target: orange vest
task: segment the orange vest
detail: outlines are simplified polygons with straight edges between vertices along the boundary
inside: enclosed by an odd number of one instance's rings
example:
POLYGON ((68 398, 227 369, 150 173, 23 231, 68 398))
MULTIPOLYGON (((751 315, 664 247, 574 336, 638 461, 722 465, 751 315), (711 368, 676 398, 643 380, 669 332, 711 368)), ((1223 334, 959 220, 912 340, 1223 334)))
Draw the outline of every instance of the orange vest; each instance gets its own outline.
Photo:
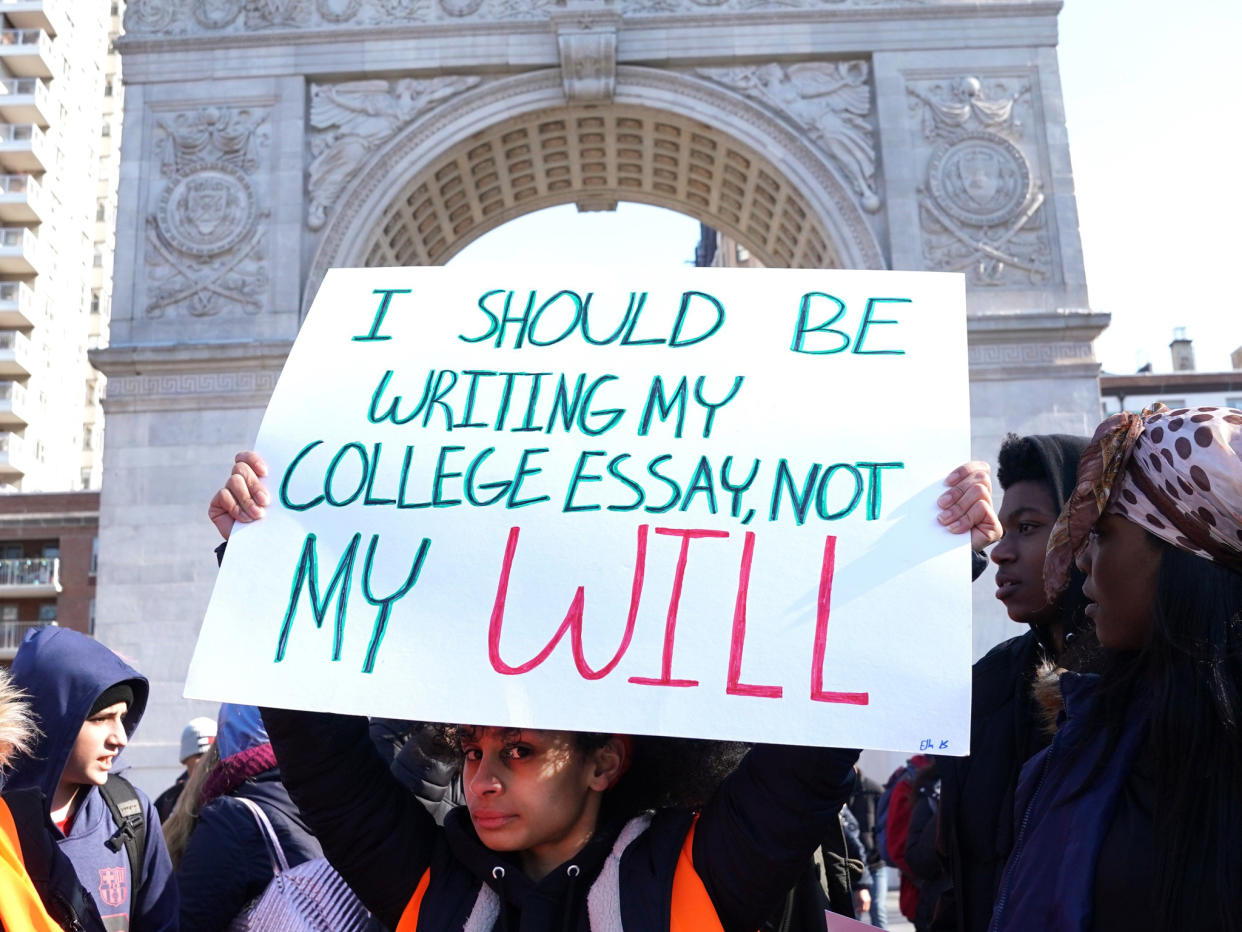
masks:
POLYGON ((35 888, 25 868, 16 827, 7 805, 0 798, 0 919, 6 932, 60 932, 60 928, 47 913, 35 888))
MULTIPOLYGON (((692 851, 695 827, 693 823, 681 848, 673 879, 672 896, 669 927, 670 932, 723 932, 723 928, 703 883, 693 866, 692 851)), ((411 899, 403 913, 395 932, 416 932, 422 902, 429 886, 430 874, 429 868, 423 874, 411 899)))

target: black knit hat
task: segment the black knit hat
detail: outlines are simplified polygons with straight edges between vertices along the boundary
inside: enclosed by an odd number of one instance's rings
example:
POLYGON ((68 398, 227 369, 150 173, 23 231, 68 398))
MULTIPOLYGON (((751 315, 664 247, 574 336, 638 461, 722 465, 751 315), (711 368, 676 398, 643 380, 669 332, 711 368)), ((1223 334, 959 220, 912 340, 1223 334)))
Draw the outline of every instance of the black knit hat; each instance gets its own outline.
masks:
POLYGON ((122 681, 111 686, 98 696, 90 708, 87 718, 93 716, 103 709, 118 703, 123 702, 127 705, 127 711, 133 706, 134 698, 133 686, 127 681, 122 681))

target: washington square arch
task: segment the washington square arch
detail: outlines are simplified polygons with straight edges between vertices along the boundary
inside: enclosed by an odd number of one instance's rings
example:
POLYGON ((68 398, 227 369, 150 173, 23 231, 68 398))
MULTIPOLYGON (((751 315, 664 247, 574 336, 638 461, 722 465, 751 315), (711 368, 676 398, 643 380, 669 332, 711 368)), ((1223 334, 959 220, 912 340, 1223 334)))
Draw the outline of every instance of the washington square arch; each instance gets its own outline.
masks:
MULTIPOLYGON (((441 264, 482 234, 525 213, 562 203, 600 211, 626 200, 673 209, 717 228, 771 267, 956 270, 968 276, 973 452, 990 460, 1006 431, 1086 433, 1098 418, 1097 372, 1091 342, 1108 321, 1088 305, 1056 56, 1058 2, 1037 0, 129 0, 121 45, 127 89, 110 347, 92 357, 109 378, 95 633, 152 677, 152 703, 130 761, 143 770, 175 767, 175 739, 189 715, 212 708, 178 698, 216 570, 205 506, 236 452, 252 442, 263 408, 318 282, 330 266, 441 264)), ((978 650, 1006 634, 989 585, 976 586, 978 650)), ((935 385, 912 385, 910 416, 935 416, 935 385)), ((287 584, 255 566, 254 585, 287 584)))

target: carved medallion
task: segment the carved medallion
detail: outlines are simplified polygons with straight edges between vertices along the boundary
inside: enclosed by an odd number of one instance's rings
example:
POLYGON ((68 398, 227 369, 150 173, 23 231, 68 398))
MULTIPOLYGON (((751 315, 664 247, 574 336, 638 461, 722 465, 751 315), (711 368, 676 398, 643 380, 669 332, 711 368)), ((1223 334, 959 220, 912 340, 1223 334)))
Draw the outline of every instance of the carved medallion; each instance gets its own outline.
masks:
POLYGON ((132 0, 125 9, 124 22, 126 32, 160 32, 171 26, 176 18, 176 10, 171 0, 132 0))
POLYGON ((203 28, 217 29, 229 26, 238 18, 243 9, 243 0, 195 0, 192 12, 194 18, 203 28))
POLYGON ((439 0, 439 4, 442 10, 447 14, 454 17, 463 17, 471 15, 475 13, 481 8, 483 0, 439 0))
POLYGON ((1018 216, 1031 197, 1033 185, 1030 167, 1023 153, 1009 141, 992 132, 973 132, 944 141, 934 151, 928 164, 928 182, 930 193, 940 208, 963 223, 988 226, 1006 222, 1018 216))
POLYGON ((317 0, 316 9, 325 22, 336 24, 344 23, 355 17, 362 7, 362 0, 317 0))
POLYGON ((217 162, 196 165, 176 175, 164 192, 156 217, 159 231, 172 246, 186 254, 205 257, 227 252, 248 237, 254 228, 257 217, 256 201, 247 179, 234 166, 217 162))

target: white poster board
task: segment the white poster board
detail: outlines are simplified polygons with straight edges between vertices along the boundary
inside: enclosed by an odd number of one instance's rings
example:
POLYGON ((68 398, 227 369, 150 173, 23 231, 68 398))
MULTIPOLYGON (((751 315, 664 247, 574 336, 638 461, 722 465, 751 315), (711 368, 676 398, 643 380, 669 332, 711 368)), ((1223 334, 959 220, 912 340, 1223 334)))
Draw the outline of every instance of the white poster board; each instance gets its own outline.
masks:
POLYGON ((964 283, 958 274, 729 269, 676 270, 407 268, 332 270, 324 280, 271 399, 255 447, 267 459, 273 504, 264 520, 234 530, 196 648, 185 691, 197 698, 439 721, 967 753, 969 732, 970 580, 967 536, 949 534, 935 520, 944 475, 970 457, 964 283))

